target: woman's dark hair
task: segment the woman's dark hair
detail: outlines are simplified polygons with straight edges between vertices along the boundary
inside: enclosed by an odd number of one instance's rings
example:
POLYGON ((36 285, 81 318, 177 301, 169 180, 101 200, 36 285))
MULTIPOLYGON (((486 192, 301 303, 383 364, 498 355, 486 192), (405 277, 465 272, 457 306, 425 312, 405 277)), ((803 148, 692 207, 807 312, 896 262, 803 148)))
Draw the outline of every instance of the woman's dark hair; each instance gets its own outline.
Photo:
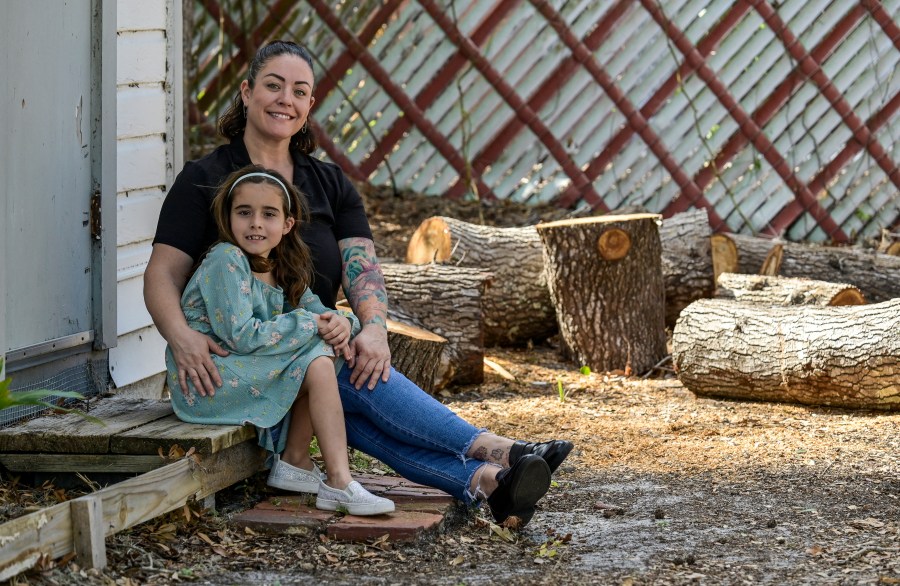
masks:
POLYGON ((313 277, 312 260, 310 250, 300 237, 300 224, 308 221, 309 215, 307 200, 292 184, 288 182, 276 171, 252 164, 244 167, 228 175, 218 189, 212 204, 212 209, 219 233, 219 240, 240 247, 231 228, 230 218, 233 198, 232 189, 240 179, 240 183, 234 190, 240 189, 249 184, 266 184, 274 186, 281 192, 287 189, 287 195, 290 199, 290 210, 285 197, 282 210, 286 217, 294 217, 295 224, 270 253, 268 258, 247 254, 252 271, 260 273, 272 272, 276 284, 282 288, 289 303, 296 307, 304 291, 311 285, 313 277), (251 173, 264 173, 276 178, 282 185, 268 177, 258 176, 241 178, 251 173))
MULTIPOLYGON (((250 64, 247 73, 247 80, 251 89, 255 87, 256 79, 259 72, 272 58, 282 55, 293 55, 302 59, 313 69, 312 57, 307 49, 291 41, 276 40, 267 44, 259 49, 250 64)), ((217 127, 219 134, 229 140, 243 136, 247 122, 240 89, 238 89, 231 106, 218 120, 217 127)), ((292 137, 289 148, 293 152, 298 152, 304 154, 310 154, 318 147, 313 132, 308 130, 308 120, 303 128, 292 137)))

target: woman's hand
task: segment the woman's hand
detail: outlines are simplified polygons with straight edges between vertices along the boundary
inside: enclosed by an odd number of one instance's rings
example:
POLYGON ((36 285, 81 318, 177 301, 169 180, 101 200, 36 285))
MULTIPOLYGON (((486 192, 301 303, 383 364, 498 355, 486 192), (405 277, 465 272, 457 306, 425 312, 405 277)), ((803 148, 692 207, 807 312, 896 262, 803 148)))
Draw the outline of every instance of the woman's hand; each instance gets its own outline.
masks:
POLYGON ((180 304, 180 298, 190 275, 193 259, 183 251, 165 244, 155 244, 147 267, 144 274, 144 298, 146 306, 157 328, 170 347, 178 370, 178 379, 183 393, 187 396, 189 392, 186 382, 190 379, 201 396, 213 396, 217 387, 222 385, 221 377, 210 356, 211 352, 224 357, 229 353, 208 337, 192 329, 188 325, 180 304))
POLYGON ((178 371, 178 379, 183 393, 187 396, 189 392, 186 382, 190 379, 200 396, 214 396, 216 388, 222 385, 221 377, 211 357, 211 353, 221 356, 228 356, 228 352, 207 336, 187 327, 182 333, 172 339, 169 343, 178 371))
POLYGON ((386 328, 377 324, 366 324, 361 331, 350 343, 350 349, 355 358, 352 364, 353 370, 349 381, 359 390, 365 385, 372 391, 380 378, 384 383, 389 380, 391 366, 390 361, 390 350, 388 345, 386 328))

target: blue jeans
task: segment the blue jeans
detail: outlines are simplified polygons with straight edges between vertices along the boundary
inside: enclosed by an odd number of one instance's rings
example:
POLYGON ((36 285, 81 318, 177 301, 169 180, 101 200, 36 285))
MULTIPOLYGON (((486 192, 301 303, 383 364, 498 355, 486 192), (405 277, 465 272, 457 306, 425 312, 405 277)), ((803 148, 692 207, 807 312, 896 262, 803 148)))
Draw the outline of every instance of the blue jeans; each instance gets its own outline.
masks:
POLYGON ((442 490, 468 504, 475 500, 469 489, 473 474, 486 462, 465 456, 475 438, 486 430, 474 427, 422 390, 392 367, 388 383, 379 381, 374 390, 369 391, 367 387, 357 390, 350 382, 351 369, 345 364, 338 376, 338 385, 343 406, 349 445, 383 462, 409 480, 442 490))

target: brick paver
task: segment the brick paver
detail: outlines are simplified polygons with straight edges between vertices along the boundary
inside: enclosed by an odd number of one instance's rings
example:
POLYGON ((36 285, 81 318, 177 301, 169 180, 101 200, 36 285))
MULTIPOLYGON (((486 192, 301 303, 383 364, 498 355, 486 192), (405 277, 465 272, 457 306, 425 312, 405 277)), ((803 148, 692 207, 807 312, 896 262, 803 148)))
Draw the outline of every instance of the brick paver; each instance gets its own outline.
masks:
POLYGON ((354 475, 356 479, 371 492, 392 499, 397 509, 391 514, 365 517, 315 510, 315 497, 311 495, 284 494, 273 496, 259 503, 253 508, 236 515, 231 521, 239 527, 247 527, 257 532, 305 535, 322 532, 334 539, 352 541, 363 541, 388 534, 391 541, 411 541, 421 535, 439 528, 448 514, 457 506, 457 502, 445 492, 416 484, 399 477, 368 475, 354 475))

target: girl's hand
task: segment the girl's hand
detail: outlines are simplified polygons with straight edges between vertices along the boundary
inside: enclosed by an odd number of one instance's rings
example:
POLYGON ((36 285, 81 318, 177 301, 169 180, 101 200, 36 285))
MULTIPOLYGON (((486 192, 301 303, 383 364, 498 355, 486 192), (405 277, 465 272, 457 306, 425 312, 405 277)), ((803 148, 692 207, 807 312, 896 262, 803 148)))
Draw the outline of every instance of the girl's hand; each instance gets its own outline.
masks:
POLYGON ((350 339, 351 327, 350 320, 337 312, 327 312, 317 316, 318 332, 325 342, 332 346, 337 354, 339 349, 349 344, 350 339))

